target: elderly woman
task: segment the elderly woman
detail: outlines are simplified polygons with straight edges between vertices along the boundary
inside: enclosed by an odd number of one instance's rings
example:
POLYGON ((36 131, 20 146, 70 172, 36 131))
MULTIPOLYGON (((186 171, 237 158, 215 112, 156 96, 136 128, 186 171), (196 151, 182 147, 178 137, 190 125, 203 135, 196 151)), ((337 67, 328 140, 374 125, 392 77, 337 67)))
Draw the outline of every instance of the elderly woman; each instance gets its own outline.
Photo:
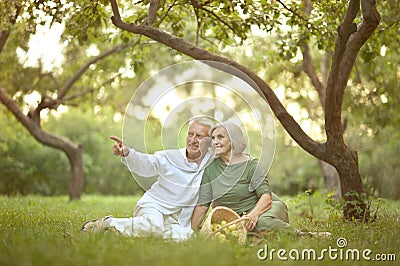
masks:
POLYGON ((216 157, 205 170, 203 176, 199 196, 198 204, 195 208, 192 217, 192 228, 198 230, 211 204, 215 207, 220 206, 229 207, 241 216, 248 217, 250 220, 245 224, 248 231, 277 230, 283 228, 290 227, 289 223, 287 206, 271 191, 267 178, 263 176, 259 177, 255 176, 258 163, 258 159, 252 158, 247 154, 243 153, 247 145, 240 127, 231 122, 225 122, 211 128, 210 132, 216 157), (264 181, 253 190, 251 184, 253 178, 260 178, 264 181))

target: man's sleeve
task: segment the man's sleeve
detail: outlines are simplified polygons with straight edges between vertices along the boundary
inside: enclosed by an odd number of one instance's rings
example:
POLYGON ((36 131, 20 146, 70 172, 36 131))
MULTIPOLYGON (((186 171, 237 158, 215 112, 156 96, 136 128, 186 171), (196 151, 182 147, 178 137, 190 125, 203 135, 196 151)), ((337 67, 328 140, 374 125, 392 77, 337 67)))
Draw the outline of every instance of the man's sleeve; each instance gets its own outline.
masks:
POLYGON ((162 156, 161 153, 157 152, 154 154, 149 154, 138 152, 131 148, 128 156, 122 158, 122 163, 128 167, 130 171, 131 171, 138 175, 145 177, 152 177, 159 174, 160 165, 160 161, 162 156))

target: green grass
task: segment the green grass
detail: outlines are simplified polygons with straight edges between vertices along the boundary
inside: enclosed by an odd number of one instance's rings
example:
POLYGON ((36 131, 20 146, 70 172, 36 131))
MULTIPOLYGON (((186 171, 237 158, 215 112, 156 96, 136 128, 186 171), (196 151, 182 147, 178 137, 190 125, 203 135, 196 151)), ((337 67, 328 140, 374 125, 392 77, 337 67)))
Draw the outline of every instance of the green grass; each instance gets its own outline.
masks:
MULTIPOLYGON (((370 265, 371 261, 359 261, 331 260, 326 253, 324 261, 280 261, 275 252, 273 260, 259 260, 256 252, 267 245, 269 249, 284 249, 288 252, 293 249, 301 251, 305 249, 315 249, 318 253, 325 248, 337 248, 336 240, 340 237, 346 238, 348 245, 341 250, 352 249, 372 249, 372 256, 378 253, 395 254, 398 264, 400 240, 400 217, 399 212, 400 202, 386 201, 377 212, 378 218, 375 222, 365 223, 343 221, 335 211, 328 208, 321 194, 315 193, 311 196, 302 196, 286 200, 289 206, 292 227, 315 231, 330 231, 333 235, 329 238, 299 237, 285 233, 272 233, 254 245, 240 246, 234 243, 221 243, 207 239, 195 238, 185 242, 179 243, 152 238, 133 238, 120 236, 111 232, 100 234, 84 234, 79 231, 82 224, 87 220, 112 214, 116 217, 127 217, 131 215, 137 197, 120 197, 84 196, 81 201, 69 202, 67 197, 0 197, 0 265, 186 265, 272 265, 310 264, 336 265, 340 263, 346 265, 370 265)), ((375 262, 376 265, 396 265, 395 261, 375 262)))

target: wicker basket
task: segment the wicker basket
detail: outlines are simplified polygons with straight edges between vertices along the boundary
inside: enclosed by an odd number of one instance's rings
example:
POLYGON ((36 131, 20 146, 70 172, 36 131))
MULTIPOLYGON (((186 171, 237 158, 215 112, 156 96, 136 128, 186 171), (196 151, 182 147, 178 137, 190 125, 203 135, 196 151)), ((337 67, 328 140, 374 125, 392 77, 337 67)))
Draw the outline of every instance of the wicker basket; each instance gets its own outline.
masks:
POLYGON ((235 212, 229 208, 220 206, 212 209, 204 222, 202 227, 200 231, 200 234, 206 237, 213 238, 217 232, 221 231, 225 228, 233 224, 236 224, 239 235, 238 238, 238 243, 242 245, 246 243, 247 231, 245 227, 245 222, 249 218, 242 218, 235 212), (219 229, 215 231, 212 230, 212 224, 216 223, 220 223, 223 219, 228 223, 219 229))

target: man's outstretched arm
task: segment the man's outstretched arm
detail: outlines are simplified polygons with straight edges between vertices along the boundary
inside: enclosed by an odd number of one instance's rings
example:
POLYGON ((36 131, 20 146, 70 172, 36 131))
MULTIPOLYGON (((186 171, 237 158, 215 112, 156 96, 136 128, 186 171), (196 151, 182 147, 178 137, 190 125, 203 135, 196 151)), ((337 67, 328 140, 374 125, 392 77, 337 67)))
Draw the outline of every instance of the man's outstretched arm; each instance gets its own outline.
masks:
POLYGON ((113 151, 114 155, 122 157, 122 162, 133 172, 138 175, 145 177, 151 177, 155 176, 159 174, 158 168, 159 164, 159 157, 155 155, 143 153, 138 152, 133 149, 128 147, 122 140, 121 138, 114 136, 110 136, 110 139, 114 140, 115 142, 113 146, 113 151))

